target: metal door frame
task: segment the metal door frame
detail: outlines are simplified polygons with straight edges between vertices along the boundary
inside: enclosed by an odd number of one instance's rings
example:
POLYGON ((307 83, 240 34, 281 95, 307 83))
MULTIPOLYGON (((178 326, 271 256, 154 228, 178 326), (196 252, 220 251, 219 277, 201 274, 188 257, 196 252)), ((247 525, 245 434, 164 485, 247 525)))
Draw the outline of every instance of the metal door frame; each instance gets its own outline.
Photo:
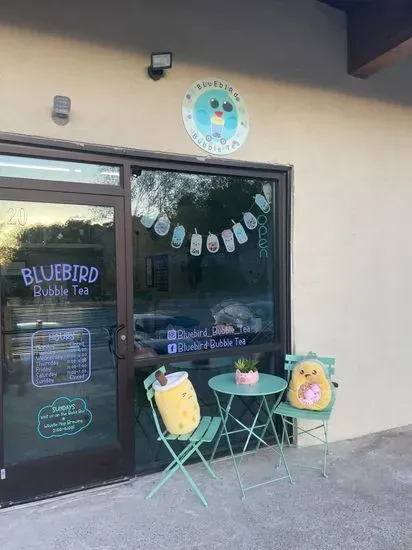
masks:
MULTIPOLYGON (((59 140, 0 132, 0 154, 98 164, 115 165, 120 167, 120 186, 36 180, 23 180, 19 178, 7 178, 8 184, 0 177, 0 200, 4 189, 11 186, 14 190, 29 191, 61 192, 67 197, 72 193, 93 197, 117 197, 123 199, 124 243, 125 307, 128 345, 127 347, 124 383, 128 386, 119 386, 126 409, 124 430, 128 433, 126 470, 129 477, 135 475, 135 445, 133 403, 134 396, 133 311, 133 271, 132 250, 131 177, 141 169, 165 170, 222 175, 228 175, 277 180, 279 185, 277 211, 281 231, 276 236, 276 246, 280 264, 278 275, 278 315, 280 344, 267 344, 275 353, 275 367, 278 372, 282 372, 283 364, 282 359, 284 354, 292 352, 291 314, 291 256, 292 220, 293 167, 284 165, 239 161, 226 158, 207 157, 203 158, 174 154, 168 154, 92 144, 83 144, 59 140)), ((2 424, 2 410, 0 410, 0 427, 2 424)), ((67 491, 77 490, 68 486, 67 491)), ((147 473, 153 470, 149 466, 147 473)))
MULTIPOLYGON (((108 481, 130 477, 134 472, 134 436, 133 413, 133 395, 130 391, 130 377, 128 371, 130 347, 134 346, 129 337, 119 350, 125 359, 118 359, 117 368, 117 409, 118 443, 110 446, 76 451, 12 465, 2 472, 5 479, 0 481, 0 507, 48 496, 57 492, 68 491, 87 486, 99 485, 108 481), (61 472, 70 472, 70 476, 63 477, 61 472)), ((25 182, 13 182, 13 187, 6 187, 8 181, 0 181, 0 200, 23 201, 96 206, 109 206, 114 208, 116 268, 117 297, 117 324, 128 326, 126 270, 125 206, 125 197, 117 193, 103 195, 60 191, 49 182, 38 182, 44 189, 26 189, 25 182)), ((0 381, 0 425, 3 426, 3 378, 4 374, 3 369, 0 381)), ((4 437, 1 429, 0 454, 3 470, 4 466, 4 437)), ((0 339, 1 351, 4 344, 0 339)))

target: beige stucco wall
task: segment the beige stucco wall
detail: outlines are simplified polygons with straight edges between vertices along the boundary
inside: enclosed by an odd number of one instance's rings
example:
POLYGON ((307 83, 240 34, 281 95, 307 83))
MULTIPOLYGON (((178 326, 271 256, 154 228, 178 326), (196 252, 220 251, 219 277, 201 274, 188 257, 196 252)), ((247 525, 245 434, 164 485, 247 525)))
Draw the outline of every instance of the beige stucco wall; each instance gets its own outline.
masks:
POLYGON ((141 0, 112 2, 111 8, 75 0, 66 6, 41 0, 27 3, 26 9, 3 8, 0 17, 0 131, 45 136, 60 139, 203 156, 186 134, 181 119, 181 102, 187 86, 201 77, 216 76, 231 80, 244 96, 250 112, 251 130, 247 144, 231 158, 251 161, 290 164, 294 166, 293 245, 293 337, 296 353, 310 350, 337 357, 339 397, 330 432, 331 439, 343 439, 412 422, 410 399, 412 372, 410 347, 412 320, 411 268, 412 200, 411 169, 412 134, 411 63, 407 61, 365 82, 353 79, 346 74, 344 15, 310 0, 265 0, 253 3, 223 3, 217 0, 201 4, 187 0, 173 2, 141 0), (164 80, 154 83, 145 76, 150 51, 173 49, 175 64, 164 80), (54 94, 70 95, 74 112, 68 127, 56 127, 49 116, 54 94))

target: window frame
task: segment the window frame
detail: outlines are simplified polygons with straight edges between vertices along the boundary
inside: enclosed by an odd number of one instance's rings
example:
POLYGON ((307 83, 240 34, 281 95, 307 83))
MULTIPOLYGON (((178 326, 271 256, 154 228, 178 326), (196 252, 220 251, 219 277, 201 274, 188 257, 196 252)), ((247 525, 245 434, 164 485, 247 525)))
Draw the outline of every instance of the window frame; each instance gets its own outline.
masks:
MULTIPOLYGON (((260 344, 243 347, 193 352, 187 352, 142 359, 132 361, 136 368, 142 365, 156 367, 164 365, 168 366, 180 361, 195 361, 208 358, 225 356, 236 357, 258 353, 273 352, 278 356, 291 352, 291 192, 292 188, 291 181, 292 171, 288 169, 269 168, 265 165, 257 164, 223 162, 209 162, 201 164, 197 162, 175 162, 164 156, 155 163, 145 159, 136 164, 130 164, 130 170, 131 174, 139 175, 142 170, 175 172, 181 173, 235 176, 272 182, 275 196, 275 207, 271 216, 273 236, 273 254, 274 284, 273 317, 275 325, 275 335, 279 335, 276 342, 260 344)), ((281 374, 283 370, 283 365, 278 364, 279 360, 275 360, 274 371, 281 374)), ((127 189, 131 197, 131 179, 125 179, 127 189)), ((132 223, 132 215, 130 210, 130 223, 132 223)))

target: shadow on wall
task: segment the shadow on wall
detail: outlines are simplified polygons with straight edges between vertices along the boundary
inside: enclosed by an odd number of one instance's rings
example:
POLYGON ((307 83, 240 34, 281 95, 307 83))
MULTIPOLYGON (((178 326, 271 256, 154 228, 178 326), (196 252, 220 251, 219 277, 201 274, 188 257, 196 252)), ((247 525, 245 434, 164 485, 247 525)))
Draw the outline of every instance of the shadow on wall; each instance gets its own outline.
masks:
POLYGON ((176 67, 180 62, 214 68, 215 72, 233 71, 299 84, 408 105, 412 104, 411 88, 412 82, 411 60, 407 59, 366 81, 359 80, 349 76, 346 70, 346 19, 344 13, 312 0, 210 0, 203 2, 192 0, 94 0, 71 0, 67 2, 52 2, 48 0, 22 0, 17 3, 11 0, 2 0, 0 22, 74 38, 148 55, 152 51, 173 50, 176 67))

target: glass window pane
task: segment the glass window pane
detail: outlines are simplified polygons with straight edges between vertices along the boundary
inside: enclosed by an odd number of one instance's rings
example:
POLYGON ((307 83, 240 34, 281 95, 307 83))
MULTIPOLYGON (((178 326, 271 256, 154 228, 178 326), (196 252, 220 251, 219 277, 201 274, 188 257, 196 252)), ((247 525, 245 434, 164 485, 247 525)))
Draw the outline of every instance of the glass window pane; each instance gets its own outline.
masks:
POLYGON ((276 341, 274 290, 274 259, 273 214, 277 182, 233 176, 203 175, 162 171, 144 171, 132 180, 132 211, 134 227, 134 307, 135 355, 137 360, 152 356, 239 348, 276 341))
POLYGON ((114 208, 64 204, 0 200, 0 303, 4 381, 4 452, 6 465, 117 443, 117 370, 109 347, 110 329, 117 323, 114 208))
POLYGON ((111 185, 120 185, 120 167, 111 165, 102 165, 37 158, 14 156, 0 155, 0 177, 7 177, 70 182, 81 183, 111 185))

